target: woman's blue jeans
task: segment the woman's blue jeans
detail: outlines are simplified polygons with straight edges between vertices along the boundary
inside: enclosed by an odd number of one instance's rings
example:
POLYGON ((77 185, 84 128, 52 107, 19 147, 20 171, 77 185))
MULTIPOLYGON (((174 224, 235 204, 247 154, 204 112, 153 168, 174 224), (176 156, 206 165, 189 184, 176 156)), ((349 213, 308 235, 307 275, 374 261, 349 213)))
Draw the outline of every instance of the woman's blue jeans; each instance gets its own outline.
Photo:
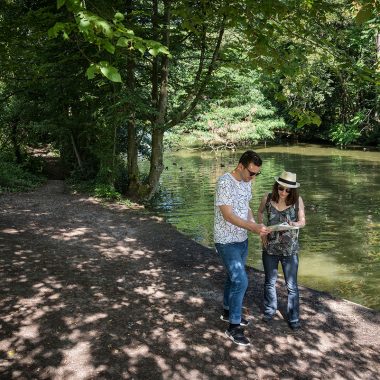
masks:
POLYGON ((270 318, 276 313, 277 307, 276 283, 278 274, 278 263, 281 263, 288 292, 287 313, 288 323, 294 323, 299 321, 299 294, 297 281, 298 265, 298 255, 294 254, 289 256, 279 255, 269 255, 263 250, 262 258, 265 272, 264 295, 264 315, 269 318, 270 318))
POLYGON ((231 324, 240 324, 241 320, 241 315, 243 300, 248 284, 248 280, 245 268, 245 266, 248 254, 248 239, 242 242, 223 244, 215 243, 216 250, 223 263, 224 267, 226 268, 227 274, 224 290, 223 305, 224 309, 229 310, 229 320, 231 324))

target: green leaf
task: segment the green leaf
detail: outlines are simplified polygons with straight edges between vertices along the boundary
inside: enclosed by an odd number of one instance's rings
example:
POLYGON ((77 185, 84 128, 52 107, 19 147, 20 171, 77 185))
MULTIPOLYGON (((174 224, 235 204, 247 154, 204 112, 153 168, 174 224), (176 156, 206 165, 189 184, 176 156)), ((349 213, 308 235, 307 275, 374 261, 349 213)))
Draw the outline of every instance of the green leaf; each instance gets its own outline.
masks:
POLYGON ((108 51, 109 53, 114 54, 115 50, 115 46, 110 43, 110 42, 106 40, 102 42, 102 47, 103 45, 104 49, 108 51))
POLYGON ((48 34, 49 38, 53 38, 57 37, 59 33, 64 31, 66 26, 66 24, 61 22, 57 22, 55 25, 48 30, 48 34))
POLYGON ((146 50, 146 46, 143 42, 142 39, 137 39, 137 37, 134 41, 133 45, 134 47, 135 48, 140 51, 141 54, 144 54, 146 50))
POLYGON ((57 9, 59 9, 65 4, 66 0, 57 0, 57 9))
POLYGON ((124 37, 120 37, 118 40, 116 45, 122 47, 129 47, 131 40, 124 37))
POLYGON ((367 5, 363 6, 360 10, 355 17, 355 19, 358 24, 362 24, 366 22, 372 18, 373 16, 373 10, 369 7, 368 3, 367 5))
POLYGON ((90 80, 94 78, 95 76, 96 71, 98 71, 98 67, 97 65, 92 63, 88 68, 86 71, 87 78, 90 80))
POLYGON ((124 19, 124 15, 122 13, 118 12, 116 14, 115 12, 114 20, 117 21, 123 21, 124 19))
POLYGON ((158 53, 158 51, 159 50, 155 49, 152 48, 148 50, 149 54, 150 54, 154 57, 156 57, 158 53))
POLYGON ((109 64, 108 62, 102 61, 101 63, 100 61, 99 67, 101 72, 105 77, 113 82, 117 82, 121 83, 122 82, 121 77, 117 69, 109 64))
POLYGON ((286 101, 287 99, 287 97, 282 93, 281 92, 277 92, 274 97, 275 97, 276 100, 281 101, 286 101))

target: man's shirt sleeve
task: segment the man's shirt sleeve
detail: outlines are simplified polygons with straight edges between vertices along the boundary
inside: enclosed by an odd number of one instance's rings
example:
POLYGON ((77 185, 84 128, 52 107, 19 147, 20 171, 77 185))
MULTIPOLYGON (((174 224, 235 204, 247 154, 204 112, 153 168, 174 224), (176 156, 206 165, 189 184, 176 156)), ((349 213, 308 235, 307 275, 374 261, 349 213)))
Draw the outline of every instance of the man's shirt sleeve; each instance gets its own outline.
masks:
POLYGON ((227 205, 233 205, 233 187, 231 181, 230 181, 226 178, 220 178, 217 185, 216 192, 216 197, 215 204, 216 206, 227 205))

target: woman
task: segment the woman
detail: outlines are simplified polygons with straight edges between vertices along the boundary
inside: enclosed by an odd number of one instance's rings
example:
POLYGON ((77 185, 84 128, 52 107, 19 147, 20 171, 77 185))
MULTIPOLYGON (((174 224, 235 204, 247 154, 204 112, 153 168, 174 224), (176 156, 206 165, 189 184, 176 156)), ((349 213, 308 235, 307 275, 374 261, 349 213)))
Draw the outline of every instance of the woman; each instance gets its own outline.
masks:
MULTIPOLYGON (((287 315, 289 327, 295 330, 300 328, 299 313, 299 295, 297 281, 299 244, 298 241, 298 229, 293 229, 273 232, 266 236, 262 237, 263 247, 262 259, 265 272, 264 297, 264 315, 263 320, 268 323, 273 317, 277 309, 277 303, 276 284, 278 272, 278 263, 281 263, 288 292, 287 315)), ((304 202, 297 192, 300 185, 296 180, 296 174, 290 172, 284 171, 279 177, 275 177, 275 182, 271 193, 266 194, 262 199, 258 212, 258 223, 263 223, 264 210, 268 221, 267 226, 285 223, 295 227, 305 227, 305 221, 304 202)))

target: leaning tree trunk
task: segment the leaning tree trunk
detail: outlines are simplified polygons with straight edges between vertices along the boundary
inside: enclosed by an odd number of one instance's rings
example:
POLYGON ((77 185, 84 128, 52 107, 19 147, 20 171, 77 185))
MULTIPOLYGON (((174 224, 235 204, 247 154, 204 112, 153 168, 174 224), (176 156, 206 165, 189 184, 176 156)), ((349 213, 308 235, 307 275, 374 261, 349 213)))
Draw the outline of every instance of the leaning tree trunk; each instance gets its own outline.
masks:
MULTIPOLYGON (((166 54, 160 57, 161 64, 159 83, 159 87, 155 84, 158 83, 158 73, 157 60, 154 60, 152 74, 152 102, 157 112, 152 121, 152 135, 150 165, 150 169, 147 184, 144 193, 145 199, 150 199, 157 191, 161 174, 163 170, 163 142, 165 123, 165 118, 167 110, 168 98, 168 86, 169 58, 166 54)), ((170 0, 164 0, 163 36, 163 44, 169 48, 170 6, 170 0)), ((154 31, 157 31, 158 13, 158 0, 153 0, 153 15, 152 19, 154 31)))

